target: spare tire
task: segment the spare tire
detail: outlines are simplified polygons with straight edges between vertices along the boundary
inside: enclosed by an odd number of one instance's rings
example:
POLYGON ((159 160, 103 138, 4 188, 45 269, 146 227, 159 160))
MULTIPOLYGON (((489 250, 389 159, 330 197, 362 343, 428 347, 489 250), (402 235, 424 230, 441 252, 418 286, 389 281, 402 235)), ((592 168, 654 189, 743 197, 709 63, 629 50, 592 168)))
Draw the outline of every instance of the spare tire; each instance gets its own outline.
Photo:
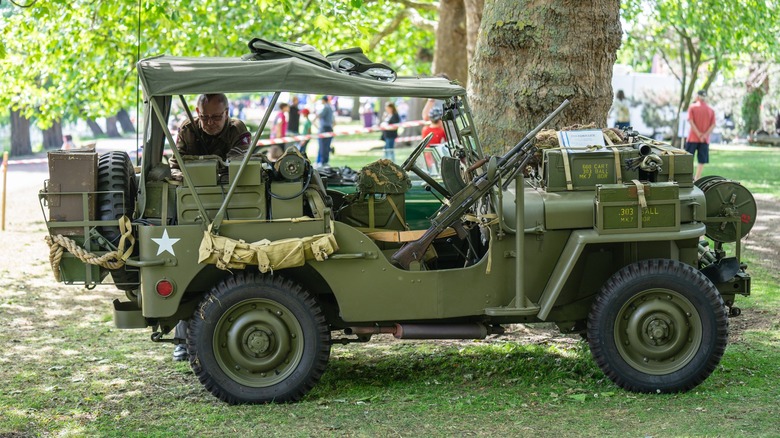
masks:
MULTIPOLYGON (((98 180, 97 215, 100 220, 107 221, 114 221, 124 216, 132 218, 134 211, 137 188, 135 173, 131 160, 127 153, 120 151, 111 151, 100 156, 98 164, 98 180)), ((109 270, 117 287, 122 290, 132 290, 137 288, 138 282, 138 270, 128 271, 123 267, 118 269, 109 270)), ((115 246, 119 244, 121 233, 118 225, 98 227, 98 232, 115 246)))

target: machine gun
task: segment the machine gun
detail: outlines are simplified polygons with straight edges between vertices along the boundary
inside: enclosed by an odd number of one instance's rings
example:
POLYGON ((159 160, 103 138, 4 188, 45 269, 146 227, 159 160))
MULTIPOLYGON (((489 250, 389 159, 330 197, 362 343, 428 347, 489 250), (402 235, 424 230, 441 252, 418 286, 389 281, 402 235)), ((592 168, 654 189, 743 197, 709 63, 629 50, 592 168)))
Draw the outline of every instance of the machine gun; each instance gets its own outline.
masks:
MULTIPOLYGON (((570 103, 567 99, 535 128, 526 135, 520 142, 504 155, 488 164, 488 171, 476 177, 465 187, 450 198, 448 205, 443 206, 431 221, 432 225, 418 240, 407 243, 391 257, 393 264, 407 270, 413 261, 421 261, 425 253, 435 238, 446 229, 451 226, 458 225, 461 218, 477 201, 486 195, 495 184, 525 167, 536 151, 536 147, 531 142, 540 131, 570 103)), ((521 186, 516 190, 522 190, 521 186)))

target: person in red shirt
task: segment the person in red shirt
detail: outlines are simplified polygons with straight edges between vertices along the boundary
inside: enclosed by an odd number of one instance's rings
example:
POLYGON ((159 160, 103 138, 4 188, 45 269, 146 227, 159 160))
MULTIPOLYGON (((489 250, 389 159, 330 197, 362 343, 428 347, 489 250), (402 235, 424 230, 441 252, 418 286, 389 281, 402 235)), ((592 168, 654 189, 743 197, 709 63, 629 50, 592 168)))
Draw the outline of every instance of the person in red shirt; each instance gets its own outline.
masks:
POLYGON ((706 91, 702 90, 697 93, 696 102, 692 104, 688 110, 688 120, 690 124, 690 130, 685 147, 686 151, 697 156, 698 165, 694 180, 700 179, 705 164, 709 163, 709 137, 715 126, 715 116, 714 111, 706 102, 706 91))
POLYGON ((434 134, 429 144, 430 145, 440 144, 445 142, 445 133, 441 119, 443 114, 441 107, 436 105, 435 99, 428 99, 422 111, 422 119, 430 123, 422 128, 422 137, 424 138, 431 132, 434 134))
POLYGON ((442 121, 442 112, 441 108, 434 107, 428 112, 430 124, 423 127, 422 132, 422 137, 425 138, 430 133, 434 134, 428 146, 440 144, 445 142, 445 133, 442 121))

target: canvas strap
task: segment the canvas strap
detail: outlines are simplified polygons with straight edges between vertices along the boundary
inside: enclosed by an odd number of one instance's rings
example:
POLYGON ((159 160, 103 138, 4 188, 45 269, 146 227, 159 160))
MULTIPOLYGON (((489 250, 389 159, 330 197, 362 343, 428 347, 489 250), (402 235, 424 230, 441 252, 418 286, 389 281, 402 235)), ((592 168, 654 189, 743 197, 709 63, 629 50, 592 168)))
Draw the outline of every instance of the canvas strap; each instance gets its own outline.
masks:
MULTIPOLYGON (((615 147, 609 148, 613 151, 616 180, 616 184, 622 184, 622 173, 620 157, 620 151, 615 147)), ((609 137, 604 137, 607 138, 609 137)))
POLYGON ((562 158, 566 183, 567 190, 572 192, 573 188, 570 163, 569 162, 569 155, 566 148, 561 148, 562 158))
POLYGON ((386 198, 388 201, 395 214, 399 221, 403 224, 404 228, 408 231, 410 229, 408 225, 405 221, 392 197, 388 195, 386 198))

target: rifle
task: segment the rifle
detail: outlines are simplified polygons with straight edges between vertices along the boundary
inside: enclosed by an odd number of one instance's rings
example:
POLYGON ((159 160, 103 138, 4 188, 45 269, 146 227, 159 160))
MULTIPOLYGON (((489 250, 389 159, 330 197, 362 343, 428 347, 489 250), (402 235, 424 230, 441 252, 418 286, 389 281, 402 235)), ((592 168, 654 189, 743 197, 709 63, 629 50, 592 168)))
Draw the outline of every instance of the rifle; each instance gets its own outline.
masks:
MULTIPOLYGON (((431 221, 432 225, 419 239, 406 244, 391 256, 391 260, 395 265, 408 270, 410 265, 414 261, 421 261, 425 253, 435 238, 446 229, 451 226, 459 227, 461 218, 476 202, 487 194, 494 185, 500 182, 502 178, 513 174, 527 165, 537 148, 530 143, 540 131, 570 103, 567 99, 535 128, 531 131, 516 145, 509 151, 498 159, 495 166, 496 172, 489 171, 477 176, 465 187, 450 198, 448 205, 444 205, 431 221)), ((516 190, 523 190, 521 186, 516 190)))

